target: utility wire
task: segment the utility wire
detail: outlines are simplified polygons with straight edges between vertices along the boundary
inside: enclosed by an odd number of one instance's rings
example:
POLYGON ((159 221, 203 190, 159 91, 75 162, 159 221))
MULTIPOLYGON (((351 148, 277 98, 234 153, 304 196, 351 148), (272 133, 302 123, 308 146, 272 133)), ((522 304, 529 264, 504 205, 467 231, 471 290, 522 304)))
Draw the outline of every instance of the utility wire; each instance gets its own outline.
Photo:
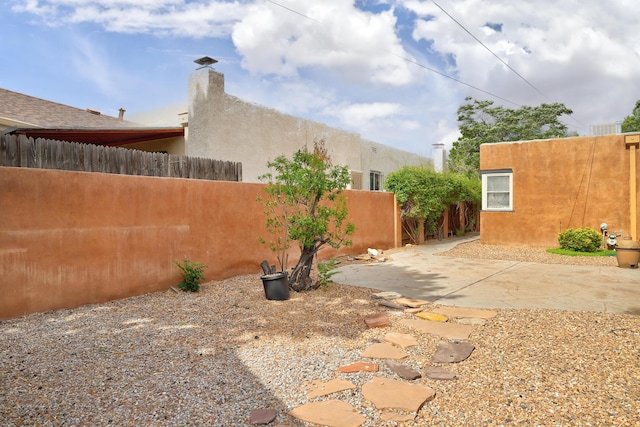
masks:
MULTIPOLYGON (((483 89, 465 82, 447 74, 430 67, 424 65, 416 61, 388 51, 386 52, 407 62, 432 72, 463 85, 488 95, 495 98, 516 106, 522 107, 522 105, 483 89)), ((443 12, 486 49, 510 70, 514 73, 545 98, 551 102, 549 98, 498 56, 492 51, 452 16, 436 2, 432 0, 435 5, 443 12)), ((278 3, 272 0, 266 0, 267 2, 312 21, 321 24, 321 21, 278 3)), ((572 115, 568 115, 585 129, 587 127, 578 121, 572 115)))
POLYGON ((295 10, 290 8, 271 0, 266 0, 267 2, 280 7, 300 16, 321 24, 321 22, 315 19, 295 10))
MULTIPOLYGON (((388 51, 386 52, 405 61, 449 79, 478 91, 479 91, 495 98, 517 106, 522 108, 522 105, 490 92, 460 80, 454 77, 422 64, 416 61, 388 51)), ((267 2, 284 9, 288 11, 315 22, 321 24, 320 21, 302 13, 271 0, 266 0, 267 2)))
POLYGON ((519 104, 497 95, 467 83, 456 78, 441 72, 437 70, 426 66, 411 59, 389 52, 392 55, 397 57, 405 61, 413 64, 430 71, 461 84, 471 88, 489 95, 496 98, 517 106, 521 107, 523 106, 519 104))
MULTIPOLYGON (((504 65, 512 72, 521 79, 538 93, 550 102, 554 102, 550 98, 541 91, 524 77, 513 68, 495 53, 472 33, 461 23, 457 20, 441 6, 434 0, 432 0, 433 4, 436 6, 453 21, 477 42, 493 55, 497 59, 504 65)), ((576 119, 573 115, 569 114, 572 119, 583 128, 588 130, 587 126, 576 119)))
POLYGON ((450 14, 434 0, 431 0, 435 5, 461 28, 482 46, 488 51, 511 71, 537 92, 550 102, 552 102, 551 99, 542 92, 524 77, 520 74, 507 63, 496 54, 487 46, 473 34, 463 25, 450 14))

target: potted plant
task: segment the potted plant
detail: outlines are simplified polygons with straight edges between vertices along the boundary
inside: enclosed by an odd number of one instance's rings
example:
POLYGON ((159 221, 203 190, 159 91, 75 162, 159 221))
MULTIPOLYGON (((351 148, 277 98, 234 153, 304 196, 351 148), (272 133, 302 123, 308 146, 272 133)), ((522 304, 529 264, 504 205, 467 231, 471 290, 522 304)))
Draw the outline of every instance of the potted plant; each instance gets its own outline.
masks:
POLYGON ((260 264, 264 273, 261 277, 265 293, 266 298, 270 300, 289 300, 289 287, 287 271, 288 259, 288 250, 290 246, 288 213, 287 206, 282 197, 274 188, 265 187, 266 198, 258 197, 258 201, 262 201, 267 219, 266 225, 268 233, 273 237, 268 242, 262 237, 259 239, 261 243, 268 245, 272 252, 276 253, 276 258, 279 269, 276 269, 276 265, 271 265, 265 260, 260 264))
MULTIPOLYGON (((268 185, 264 188, 265 196, 259 198, 265 209, 267 229, 273 238, 268 242, 271 250, 275 252, 281 272, 285 273, 289 288, 295 291, 315 289, 321 285, 317 282, 313 282, 310 275, 314 258, 320 249, 326 245, 336 248, 352 244, 348 238, 355 230, 354 224, 346 220, 348 211, 345 197, 341 194, 350 182, 350 175, 347 166, 333 166, 324 145, 324 140, 314 141, 313 151, 309 151, 306 147, 296 152, 290 160, 282 155, 267 165, 274 173, 268 173, 260 177, 268 185), (288 252, 292 241, 297 241, 301 256, 288 275, 288 252)), ((270 274, 276 269, 263 262, 263 271, 270 274)))

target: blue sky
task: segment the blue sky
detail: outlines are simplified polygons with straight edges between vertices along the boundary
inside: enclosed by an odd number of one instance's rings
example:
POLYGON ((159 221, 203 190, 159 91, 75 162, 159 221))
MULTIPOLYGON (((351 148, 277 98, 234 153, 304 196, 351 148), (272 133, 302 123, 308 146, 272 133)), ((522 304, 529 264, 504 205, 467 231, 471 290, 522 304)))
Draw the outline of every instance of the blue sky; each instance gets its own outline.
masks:
POLYGON ((126 117, 145 111, 186 102, 188 76, 198 67, 192 61, 206 55, 220 60, 215 69, 225 74, 226 92, 255 103, 361 134, 364 138, 428 156, 434 143, 444 143, 449 147, 458 138, 456 112, 466 96, 492 100, 509 108, 560 101, 575 112, 562 120, 581 135, 589 135, 589 125, 620 121, 631 112, 640 95, 640 12, 632 0, 597 1, 593 0, 540 0, 525 2, 506 0, 401 0, 397 1, 299 0, 212 1, 206 0, 7 0, 0 4, 0 87, 80 108, 92 108, 117 117, 119 107, 127 109, 126 117))

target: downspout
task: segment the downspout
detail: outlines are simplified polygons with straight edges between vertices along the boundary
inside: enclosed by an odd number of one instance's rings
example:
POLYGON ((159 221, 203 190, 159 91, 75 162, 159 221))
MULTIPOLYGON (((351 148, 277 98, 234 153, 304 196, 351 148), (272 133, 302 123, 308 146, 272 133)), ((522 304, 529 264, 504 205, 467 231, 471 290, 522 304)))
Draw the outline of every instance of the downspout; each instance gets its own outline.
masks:
POLYGON ((630 232, 632 240, 636 240, 638 238, 637 229, 637 224, 638 220, 637 213, 637 195, 636 180, 637 182, 636 173, 636 149, 640 143, 640 134, 634 135, 625 135, 625 144, 628 149, 629 147, 630 155, 630 172, 629 176, 630 198, 630 232))

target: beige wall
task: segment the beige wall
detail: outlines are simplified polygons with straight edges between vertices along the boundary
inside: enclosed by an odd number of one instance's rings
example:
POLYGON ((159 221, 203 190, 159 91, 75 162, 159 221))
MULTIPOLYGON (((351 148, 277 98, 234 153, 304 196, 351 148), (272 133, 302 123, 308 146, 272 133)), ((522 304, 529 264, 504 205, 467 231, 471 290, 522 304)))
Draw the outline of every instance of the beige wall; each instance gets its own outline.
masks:
POLYGON ((127 144, 124 148, 152 152, 165 152, 168 154, 185 155, 185 137, 180 137, 178 138, 168 138, 145 142, 131 144, 127 144))
POLYGON ((374 171, 381 172, 383 177, 383 184, 387 175, 402 168, 404 166, 421 166, 430 167, 433 165, 433 161, 424 157, 419 156, 414 153, 396 149, 382 144, 366 140, 363 140, 361 144, 361 152, 360 156, 361 162, 361 166, 364 170, 363 177, 363 189, 369 189, 369 172, 374 171))
MULTIPOLYGON (((481 212, 481 242, 487 244, 522 246, 558 247, 557 236, 562 229, 588 227, 599 230, 601 222, 607 222, 610 231, 621 230, 628 236, 631 228, 630 183, 630 150, 625 146, 624 135, 592 136, 549 140, 487 144, 480 145, 480 166, 483 171, 509 168, 513 170, 513 212, 481 212)), ((640 176, 636 176, 637 187, 640 188, 640 176)))
MULTIPOLYGON (((0 167, 0 315, 1 319, 30 313, 105 301, 166 289, 180 282, 180 275, 173 261, 187 258, 207 264, 206 279, 221 279, 240 274, 256 274, 256 286, 261 286, 259 279, 259 261, 266 259, 275 264, 273 254, 257 240, 266 234, 262 210, 256 198, 262 191, 262 184, 146 177, 34 169, 0 167)), ((393 194, 347 191, 351 219, 357 226, 353 247, 344 249, 343 253, 363 253, 367 247, 388 248, 399 245, 399 218, 393 194)), ((328 258, 336 252, 328 250, 320 253, 321 258, 328 258)))
POLYGON ((380 171, 385 175, 405 165, 432 164, 430 159, 380 144, 362 140, 359 134, 338 129, 319 123, 280 113, 276 110, 245 102, 224 92, 224 75, 209 69, 202 69, 191 75, 189 82, 189 136, 187 140, 187 155, 243 162, 243 181, 248 182, 258 182, 258 177, 268 171, 267 162, 281 155, 289 157, 296 151, 304 146, 311 147, 315 139, 323 139, 334 164, 346 165, 353 171, 363 172, 363 189, 368 189, 370 169, 380 171), (373 156, 371 147, 377 147, 378 154, 373 156))

